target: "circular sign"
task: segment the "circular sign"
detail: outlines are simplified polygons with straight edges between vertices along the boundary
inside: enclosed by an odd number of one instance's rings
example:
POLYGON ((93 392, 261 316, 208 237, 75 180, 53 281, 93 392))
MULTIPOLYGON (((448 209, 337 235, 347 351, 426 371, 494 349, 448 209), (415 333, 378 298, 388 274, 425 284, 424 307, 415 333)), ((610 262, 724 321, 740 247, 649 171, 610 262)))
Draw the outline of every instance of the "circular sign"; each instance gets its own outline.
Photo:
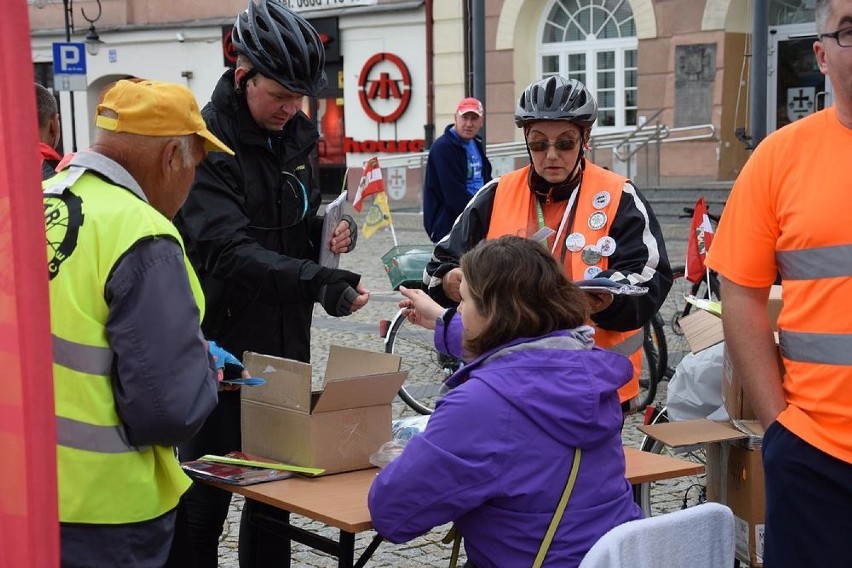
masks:
POLYGON ((406 110, 411 98, 411 76, 404 62, 397 55, 382 52, 374 55, 367 60, 362 68, 358 81, 359 97, 362 108, 368 116, 377 122, 383 123, 395 122, 406 110), (395 99, 400 102, 390 114, 382 115, 373 108, 373 101, 377 99, 387 100, 395 99), (397 68, 401 78, 391 78, 390 73, 383 71, 379 72, 377 77, 371 78, 371 71, 384 62, 388 62, 397 68))

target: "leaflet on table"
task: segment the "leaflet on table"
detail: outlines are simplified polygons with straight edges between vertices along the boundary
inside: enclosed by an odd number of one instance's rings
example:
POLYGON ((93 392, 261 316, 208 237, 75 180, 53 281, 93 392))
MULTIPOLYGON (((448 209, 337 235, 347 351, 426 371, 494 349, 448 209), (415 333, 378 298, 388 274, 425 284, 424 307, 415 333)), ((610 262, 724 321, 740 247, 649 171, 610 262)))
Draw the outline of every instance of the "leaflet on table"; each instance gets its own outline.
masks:
MULTIPOLYGON (((295 472, 272 468, 239 465, 232 463, 221 463, 202 459, 182 463, 181 467, 190 477, 217 482, 225 484, 243 486, 289 478, 293 476, 295 472)), ((226 456, 235 460, 242 460, 250 458, 241 452, 231 452, 226 456)), ((253 463, 260 463, 255 460, 253 463)))
POLYGON ((343 213, 343 207, 347 200, 348 191, 344 190, 337 198, 327 205, 324 214, 320 252, 319 259, 319 265, 330 268, 337 268, 339 263, 339 253, 333 253, 330 249, 330 242, 335 229, 342 219, 343 213))
POLYGON ((638 296, 646 294, 649 290, 644 287, 625 284, 616 282, 608 278, 593 278, 574 282, 582 290, 586 292, 603 293, 608 293, 614 295, 619 295, 638 296))

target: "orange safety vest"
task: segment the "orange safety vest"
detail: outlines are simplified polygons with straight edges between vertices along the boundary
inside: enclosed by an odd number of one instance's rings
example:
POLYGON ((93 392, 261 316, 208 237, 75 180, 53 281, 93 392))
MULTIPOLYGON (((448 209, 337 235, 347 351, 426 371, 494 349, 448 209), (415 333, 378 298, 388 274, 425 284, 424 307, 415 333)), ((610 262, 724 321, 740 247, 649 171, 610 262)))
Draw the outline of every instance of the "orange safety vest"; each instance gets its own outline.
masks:
MULTIPOLYGON (((609 245, 603 239, 608 236, 627 178, 587 162, 578 194, 574 222, 560 233, 551 235, 548 240, 548 248, 554 251, 553 244, 557 237, 563 242, 570 234, 574 241, 566 253, 564 265, 566 273, 572 280, 588 279, 607 268, 609 245)), ((496 189, 490 222, 486 238, 491 239, 506 235, 531 236, 540 229, 535 197, 528 185, 529 166, 501 176, 496 189)), ((630 357, 634 370, 633 378, 619 389, 620 400, 624 403, 638 396, 642 357, 642 329, 620 332, 602 329, 596 326, 595 340, 598 345, 630 357)), ((545 224, 555 230, 559 227, 569 201, 542 203, 542 211, 545 224)), ((561 251, 559 246, 554 250, 561 251)))

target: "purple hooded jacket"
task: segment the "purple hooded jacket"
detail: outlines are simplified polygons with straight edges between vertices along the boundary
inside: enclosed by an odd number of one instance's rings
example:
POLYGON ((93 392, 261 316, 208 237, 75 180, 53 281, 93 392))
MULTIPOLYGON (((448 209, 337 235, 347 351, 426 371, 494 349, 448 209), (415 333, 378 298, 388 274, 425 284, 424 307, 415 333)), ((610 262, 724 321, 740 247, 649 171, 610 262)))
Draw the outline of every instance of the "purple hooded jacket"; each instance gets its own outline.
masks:
MULTIPOLYGON (((627 357, 593 347, 591 328, 555 332, 542 337, 518 339, 473 360, 449 379, 450 392, 438 403, 424 433, 412 439, 401 456, 378 475, 368 494, 373 526, 385 539, 399 544, 453 520, 463 536, 468 559, 479 568, 494 566, 531 566, 569 477, 576 446, 583 450, 577 481, 545 561, 545 566, 577 566, 591 546, 612 527, 642 517, 625 476, 625 461, 621 438, 622 414, 616 390, 630 379, 633 369, 627 357)), ((437 349, 458 355, 461 319, 457 315, 446 327, 439 319, 435 337, 437 349)))

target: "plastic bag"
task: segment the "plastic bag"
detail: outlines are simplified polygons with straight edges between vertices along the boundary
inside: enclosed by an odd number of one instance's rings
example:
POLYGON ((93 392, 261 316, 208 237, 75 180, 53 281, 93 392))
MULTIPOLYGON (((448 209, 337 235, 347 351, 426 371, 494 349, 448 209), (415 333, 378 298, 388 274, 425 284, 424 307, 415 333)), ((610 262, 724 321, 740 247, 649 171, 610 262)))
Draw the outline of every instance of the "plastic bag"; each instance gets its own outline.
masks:
POLYGON ((392 424, 392 438, 405 443, 413 437, 422 433, 425 429, 429 419, 430 415, 419 415, 395 420, 392 424))
POLYGON ((396 440, 390 440, 392 441, 385 442, 377 451, 370 455, 369 459, 370 463, 380 468, 384 468, 386 466, 400 455, 401 455, 407 443, 396 440))
POLYGON ((715 421, 728 421, 728 416, 723 404, 722 393, 724 341, 699 352, 686 355, 676 369, 667 389, 667 405, 668 417, 672 421, 706 418, 715 421))
POLYGON ((370 463, 380 468, 383 468, 401 454, 410 439, 418 435, 424 431, 428 422, 429 415, 419 415, 393 421, 392 426, 392 439, 381 446, 377 451, 370 455, 369 459, 370 463))

